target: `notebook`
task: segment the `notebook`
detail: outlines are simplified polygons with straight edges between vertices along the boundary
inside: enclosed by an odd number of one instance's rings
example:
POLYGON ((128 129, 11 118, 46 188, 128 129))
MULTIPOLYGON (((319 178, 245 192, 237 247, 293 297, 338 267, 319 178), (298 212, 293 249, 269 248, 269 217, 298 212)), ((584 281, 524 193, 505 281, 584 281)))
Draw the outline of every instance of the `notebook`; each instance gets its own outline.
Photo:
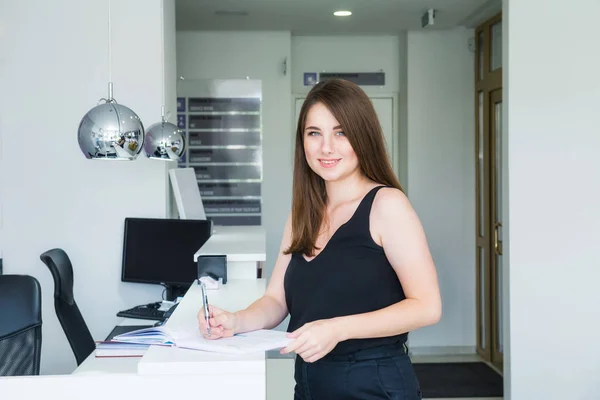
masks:
POLYGON ((115 336, 112 341, 129 344, 175 346, 181 348, 227 354, 247 354, 286 347, 294 339, 286 338, 286 332, 271 330, 260 330, 234 335, 233 337, 216 339, 205 339, 199 331, 197 324, 185 326, 163 326, 140 329, 115 336))
POLYGON ((142 357, 150 346, 148 344, 128 343, 113 341, 113 338, 118 335, 132 331, 152 327, 151 325, 129 325, 125 326, 116 326, 107 336, 104 341, 96 342, 96 348, 95 355, 97 358, 112 357, 142 357))

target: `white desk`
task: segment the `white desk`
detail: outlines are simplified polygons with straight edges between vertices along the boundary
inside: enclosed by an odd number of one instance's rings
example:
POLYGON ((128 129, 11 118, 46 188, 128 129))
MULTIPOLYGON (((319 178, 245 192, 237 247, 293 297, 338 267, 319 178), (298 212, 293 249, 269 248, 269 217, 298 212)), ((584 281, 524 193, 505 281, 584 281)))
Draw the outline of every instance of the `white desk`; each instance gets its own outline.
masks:
MULTIPOLYGON (((0 385, 3 398, 36 399, 59 393, 62 400, 77 400, 83 397, 89 399, 126 398, 163 399, 175 396, 199 396, 209 398, 256 400, 266 400, 266 358, 264 353, 240 356, 214 354, 174 348, 160 348, 165 352, 155 353, 148 352, 143 358, 96 358, 93 353, 70 375, 50 376, 29 376, 0 378, 0 385), (144 359, 151 360, 145 373, 138 373, 139 365, 144 359)), ((231 280, 228 284, 217 290, 209 291, 209 301, 215 305, 232 310, 245 307, 261 296, 265 288, 265 280, 231 280)), ((172 324, 191 318, 196 319, 201 305, 198 286, 193 284, 167 323, 172 324)), ((123 320, 120 324, 143 324, 144 320, 123 320)))
POLYGON ((257 265, 266 261, 266 234, 263 227, 257 226, 237 226, 233 227, 225 226, 219 226, 215 228, 214 232, 204 245, 194 255, 194 260, 196 263, 200 256, 226 255, 227 261, 227 271, 228 279, 256 279, 257 265))
MULTIPOLYGON (((172 374, 176 367, 178 372, 200 373, 205 374, 212 370, 216 373, 226 371, 227 369, 243 371, 250 373, 264 367, 264 353, 248 356, 232 356, 195 351, 151 346, 143 357, 96 358, 93 352, 72 374, 172 374)), ((252 280, 231 280, 220 288, 209 292, 209 303, 224 309, 234 311, 245 308, 264 294, 266 283, 264 279, 252 280)), ((193 284, 167 322, 166 326, 180 324, 190 320, 196 320, 198 313, 202 306, 201 290, 197 284, 193 284)), ((156 322, 136 319, 125 319, 118 325, 150 325, 156 322)))
MULTIPOLYGON (((256 279, 256 271, 257 263, 266 261, 266 245, 264 228, 253 226, 217 226, 209 239, 194 255, 194 263, 203 255, 227 255, 228 282, 219 289, 208 291, 209 303, 226 310, 235 311, 246 307, 263 295, 266 288, 266 283, 264 279, 256 279)), ((73 373, 78 374, 100 374, 117 373, 136 374, 141 358, 96 358, 93 352, 73 373)), ((192 366, 189 361, 199 357, 198 362, 215 361, 214 357, 209 360, 200 355, 181 355, 182 350, 169 348, 170 353, 162 354, 161 350, 151 348, 142 359, 147 361, 148 368, 142 367, 142 373, 154 373, 158 370, 165 370, 156 365, 156 360, 164 360, 167 365, 174 365, 180 357, 187 359, 186 365, 192 368, 204 368, 204 364, 192 366), (153 360, 151 368, 149 360, 153 360)), ((168 321, 167 325, 195 318, 202 304, 201 298, 197 284, 194 283, 168 321)), ((118 325, 151 325, 156 322, 136 319, 124 319, 118 325)))
POLYGON ((154 376, 131 374, 81 375, 55 375, 4 377, 0 377, 0 386, 3 399, 20 399, 33 400, 44 399, 79 400, 83 398, 87 400, 126 399, 163 400, 178 397, 186 397, 206 399, 228 399, 265 400, 266 396, 265 381, 250 375, 176 375, 154 376))
MULTIPOLYGON (((143 357, 133 358, 96 358, 93 352, 71 375, 55 376, 33 376, 0 378, 3 398, 38 398, 58 392, 63 400, 78 399, 82 396, 91 399, 142 397, 146 399, 163 399, 177 395, 230 399, 261 400, 266 399, 266 353, 237 356, 209 353, 175 348, 151 347, 143 357)), ((218 289, 209 291, 209 304, 232 311, 245 308, 264 294, 266 283, 264 279, 256 279, 256 265, 266 260, 265 232, 261 227, 215 227, 216 232, 194 256, 194 262, 200 255, 227 255, 228 283, 218 289)), ((197 318, 197 314, 202 305, 199 287, 195 283, 188 291, 166 325, 197 318)), ((153 325, 155 321, 124 319, 118 325, 153 325)))
MULTIPOLYGON (((166 376, 181 379, 181 376, 193 376, 197 379, 207 379, 213 384, 221 380, 227 386, 247 385, 236 389, 246 398, 265 399, 266 382, 266 353, 246 355, 230 355, 210 353, 169 347, 151 346, 143 357, 96 358, 94 352, 73 372, 73 376, 81 377, 92 376, 113 376, 117 377, 128 376, 137 381, 144 377, 160 376, 161 382, 166 376)), ((209 303, 223 309, 234 311, 245 308, 262 296, 266 288, 266 279, 256 279, 256 271, 257 263, 264 262, 266 258, 264 230, 260 227, 217 227, 216 231, 194 256, 194 262, 202 255, 227 255, 228 282, 220 288, 208 291, 209 303)), ((167 322, 166 326, 184 323, 190 319, 197 320, 197 315, 202 306, 201 288, 195 282, 187 292, 167 322)), ((136 319, 123 319, 118 325, 151 325, 155 322, 136 319)))

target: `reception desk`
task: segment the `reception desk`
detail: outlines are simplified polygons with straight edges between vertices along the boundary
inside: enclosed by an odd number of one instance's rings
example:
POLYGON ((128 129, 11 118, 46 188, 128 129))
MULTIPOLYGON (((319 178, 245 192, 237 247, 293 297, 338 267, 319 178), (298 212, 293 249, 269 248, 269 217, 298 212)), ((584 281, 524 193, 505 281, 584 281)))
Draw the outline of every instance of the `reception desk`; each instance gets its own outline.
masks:
MULTIPOLYGON (((225 255, 227 259, 228 282, 217 289, 208 291, 209 303, 225 310, 234 311, 245 308, 264 294, 266 287, 265 279, 257 279, 257 266, 266 260, 265 235, 262 227, 215 227, 215 231, 208 240, 193 256, 196 263, 201 256, 225 255)), ((243 371, 250 374, 261 373, 264 381, 264 353, 239 358, 190 350, 152 346, 142 358, 96 358, 93 353, 75 370, 73 374, 110 373, 145 374, 171 374, 175 373, 210 374, 219 370, 226 371, 227 369, 243 371)), ((199 283, 194 282, 183 298, 178 306, 165 325, 176 326, 197 319, 197 314, 203 305, 199 283)), ((122 320, 121 325, 130 325, 151 324, 155 321, 128 320, 122 320)))
MULTIPOLYGON (((219 369, 226 371, 228 367, 234 370, 240 370, 236 362, 243 366, 242 370, 251 373, 264 369, 264 353, 235 357, 225 355, 167 347, 151 346, 143 357, 136 357, 96 358, 93 352, 72 374, 160 374, 189 373, 211 374, 219 369), (260 365, 247 369, 248 360, 257 361, 260 365)), ((209 295, 209 303, 221 308, 234 311, 245 308, 261 296, 265 292, 266 283, 264 279, 232 280, 217 290, 210 290, 209 295)), ((201 291, 198 284, 194 283, 164 326, 188 325, 190 320, 197 320, 197 314, 202 307, 201 291)), ((134 325, 151 324, 156 321, 125 319, 119 325, 134 325)))
MULTIPOLYGON (((211 398, 262 400, 266 399, 266 354, 262 352, 249 355, 227 355, 175 348, 151 346, 143 357, 131 358, 96 358, 93 352, 71 375, 0 378, 0 388, 5 398, 45 398, 50 394, 60 395, 61 399, 95 399, 139 397, 163 399, 178 394, 196 397, 211 398)), ((210 304, 232 311, 245 308, 264 294, 267 282, 263 279, 257 279, 257 266, 266 260, 264 230, 256 227, 216 227, 216 232, 194 256, 195 261, 202 255, 227 255, 228 283, 208 292, 210 304)), ((166 324, 168 326, 196 320, 202 305, 199 285, 195 282, 191 286, 166 324)), ((156 321, 125 319, 119 325, 150 325, 156 321)))
MULTIPOLYGON (((163 398, 168 395, 181 394, 230 399, 264 400, 266 396, 266 353, 262 352, 248 355, 227 355, 168 347, 151 346, 143 357, 96 358, 93 352, 71 375, 19 377, 0 378, 0 388, 4 398, 47 398, 48 394, 60 394, 61 399, 97 399, 134 397, 163 398)), ((216 306, 233 310, 246 307, 264 293, 266 282, 262 279, 249 280, 232 280, 220 289, 211 291, 209 301, 216 306)), ((190 288, 175 311, 165 325, 174 325, 196 318, 202 304, 199 285, 195 283, 190 288)), ((141 324, 151 321, 133 320, 122 320, 121 325, 141 324)))

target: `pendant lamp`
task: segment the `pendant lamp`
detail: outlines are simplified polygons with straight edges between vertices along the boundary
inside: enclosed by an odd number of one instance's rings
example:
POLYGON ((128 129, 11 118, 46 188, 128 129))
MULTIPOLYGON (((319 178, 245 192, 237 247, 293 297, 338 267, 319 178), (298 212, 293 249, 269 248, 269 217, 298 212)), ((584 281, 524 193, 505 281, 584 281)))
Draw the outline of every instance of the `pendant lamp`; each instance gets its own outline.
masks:
POLYGON ((167 121, 163 113, 161 121, 152 125, 147 129, 144 144, 144 151, 148 158, 155 159, 166 159, 179 161, 185 150, 185 137, 184 132, 175 125, 167 121))
POLYGON ((108 45, 109 73, 108 98, 99 100, 99 104, 87 112, 80 122, 78 132, 78 140, 80 148, 86 158, 91 159, 135 160, 142 150, 144 139, 144 127, 138 115, 131 109, 118 103, 113 97, 112 70, 111 27, 111 13, 110 0, 108 0, 108 25, 109 41, 108 45))
POLYGON ((172 123, 167 121, 168 117, 165 117, 165 78, 164 74, 165 68, 164 37, 164 0, 161 0, 161 55, 162 102, 161 113, 161 122, 153 124, 147 129, 144 144, 144 151, 147 157, 154 159, 180 160, 185 150, 185 133, 172 123))

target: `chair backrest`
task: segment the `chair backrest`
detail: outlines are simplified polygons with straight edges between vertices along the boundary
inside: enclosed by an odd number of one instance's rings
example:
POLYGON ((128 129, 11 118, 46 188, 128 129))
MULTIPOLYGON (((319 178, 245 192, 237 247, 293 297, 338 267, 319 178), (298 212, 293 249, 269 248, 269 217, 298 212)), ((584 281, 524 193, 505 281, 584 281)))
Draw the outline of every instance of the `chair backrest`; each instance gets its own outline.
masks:
POLYGON ((54 292, 55 306, 55 310, 60 323, 65 333, 76 359, 77 365, 80 365, 95 349, 95 342, 75 301, 73 293, 73 269, 69 258, 65 252, 61 249, 52 249, 41 254, 40 258, 47 266, 51 271, 54 281, 55 288, 54 292))
POLYGON ((0 275, 0 376, 38 375, 40 368, 42 332, 41 301, 41 291, 39 283, 34 277, 26 275, 0 275))

